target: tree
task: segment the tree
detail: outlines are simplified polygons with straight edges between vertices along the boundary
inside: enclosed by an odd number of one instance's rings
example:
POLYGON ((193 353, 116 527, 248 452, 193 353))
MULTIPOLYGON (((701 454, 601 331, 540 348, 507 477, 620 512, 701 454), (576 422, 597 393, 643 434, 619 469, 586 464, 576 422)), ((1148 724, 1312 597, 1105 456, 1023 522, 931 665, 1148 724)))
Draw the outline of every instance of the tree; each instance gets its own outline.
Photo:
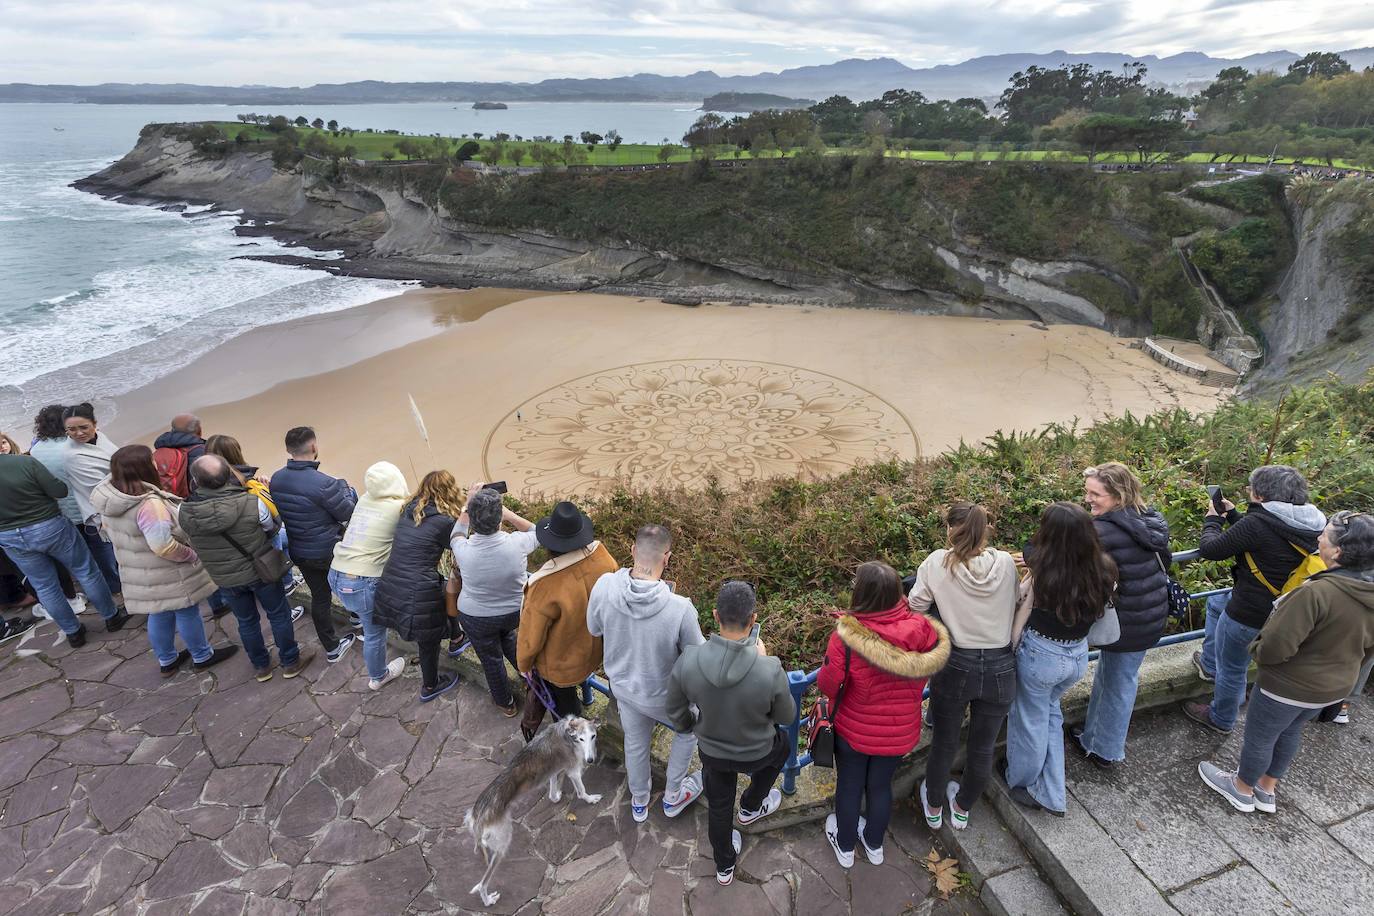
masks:
POLYGON ((266 126, 269 131, 275 133, 281 133, 285 131, 290 127, 290 123, 285 116, 278 115, 270 118, 266 126))
POLYGON ((381 152, 381 157, 387 161, 392 161, 397 154, 395 149, 387 149, 381 152))
POLYGON ((332 119, 327 122, 327 128, 332 132, 338 131, 339 127, 338 120, 332 119))
POLYGON ((656 156, 657 160, 661 163, 665 163, 671 158, 677 148, 669 144, 665 144, 659 147, 656 156))
POLYGON ((714 112, 708 112, 699 117, 683 136, 683 142, 691 148, 698 149, 718 145, 723 141, 726 123, 724 116, 714 112))
POLYGON ((520 166, 526 154, 526 149, 521 146, 512 146, 507 155, 517 168, 520 166))
POLYGON ((481 150, 481 144, 471 140, 468 140, 461 144, 456 151, 454 155, 455 161, 460 162, 468 161, 478 155, 481 150))
POLYGON ((600 134, 589 131, 583 131, 580 135, 581 142, 585 144, 589 153, 593 151, 595 147, 604 138, 600 134))
POLYGON ((492 141, 484 148, 478 158, 488 166, 496 166, 504 156, 504 147, 502 143, 492 141))
POLYGON ((484 135, 483 132, 478 131, 474 131, 472 134, 473 138, 477 140, 481 140, 484 135))
POLYGON ((405 138, 395 143, 395 149, 408 160, 413 159, 422 152, 416 142, 410 138, 405 138))
POLYGON ((1302 80, 1314 78, 1329 79, 1352 71, 1350 64, 1338 54, 1331 52, 1311 52, 1288 67, 1288 74, 1302 80))
POLYGON ((606 144, 611 151, 615 152, 624 140, 616 129, 608 130, 604 138, 606 144))
POLYGON ((950 140, 943 143, 943 149, 945 153, 951 161, 972 149, 971 143, 961 140, 950 140))
POLYGON ((317 130, 324 129, 325 123, 322 119, 317 117, 310 122, 311 127, 317 130))
POLYGON ((297 116, 294 121, 294 124, 298 127, 304 127, 308 125, 307 119, 303 116, 297 116))

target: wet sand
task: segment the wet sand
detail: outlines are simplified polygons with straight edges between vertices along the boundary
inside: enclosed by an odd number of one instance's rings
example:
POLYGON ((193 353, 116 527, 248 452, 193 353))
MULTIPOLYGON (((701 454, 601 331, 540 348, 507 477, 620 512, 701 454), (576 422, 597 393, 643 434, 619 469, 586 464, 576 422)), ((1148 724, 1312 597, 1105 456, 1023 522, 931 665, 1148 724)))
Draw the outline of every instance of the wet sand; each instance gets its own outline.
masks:
POLYGON ((544 294, 504 290, 444 291, 424 290, 345 312, 251 331, 155 386, 119 398, 119 430, 127 441, 149 441, 173 413, 189 409, 201 415, 206 433, 227 432, 242 440, 248 459, 270 469, 283 463, 282 435, 289 427, 311 424, 319 434, 324 469, 359 482, 367 465, 385 457, 411 476, 442 465, 461 480, 506 479, 514 492, 576 493, 606 487, 612 479, 697 485, 713 474, 726 482, 781 473, 821 474, 876 457, 932 453, 994 432, 1178 406, 1201 411, 1218 404, 1218 392, 1163 367, 1106 332, 1075 326, 1033 327, 1026 322, 916 315, 887 311, 780 306, 673 306, 655 300, 585 294, 544 294), (430 437, 423 440, 410 408, 413 395, 430 437))

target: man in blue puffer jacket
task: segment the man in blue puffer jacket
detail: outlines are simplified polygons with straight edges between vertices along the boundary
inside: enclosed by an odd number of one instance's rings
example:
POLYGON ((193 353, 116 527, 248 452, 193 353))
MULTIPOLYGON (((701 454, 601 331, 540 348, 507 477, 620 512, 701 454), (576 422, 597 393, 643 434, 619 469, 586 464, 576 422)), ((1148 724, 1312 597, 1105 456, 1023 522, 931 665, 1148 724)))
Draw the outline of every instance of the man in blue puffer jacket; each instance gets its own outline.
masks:
POLYGON ((327 579, 335 545, 341 540, 344 527, 351 517, 357 500, 356 491, 344 480, 321 473, 315 431, 310 427, 296 427, 286 433, 285 445, 290 458, 285 467, 275 472, 270 480, 270 491, 288 535, 288 548, 292 562, 301 570, 311 594, 311 617, 329 662, 338 662, 356 638, 350 633, 340 638, 335 634, 330 608, 331 594, 327 579))

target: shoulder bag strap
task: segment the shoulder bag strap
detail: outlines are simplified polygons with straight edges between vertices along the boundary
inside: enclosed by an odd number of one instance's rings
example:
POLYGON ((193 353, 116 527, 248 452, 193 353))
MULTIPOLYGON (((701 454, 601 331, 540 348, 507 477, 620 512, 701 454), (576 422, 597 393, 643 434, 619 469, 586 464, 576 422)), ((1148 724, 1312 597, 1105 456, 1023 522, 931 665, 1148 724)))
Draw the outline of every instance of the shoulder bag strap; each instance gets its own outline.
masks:
POLYGON ((830 716, 832 723, 838 715, 838 714, 843 697, 846 690, 848 677, 850 668, 851 649, 846 643, 845 648, 845 656, 844 669, 841 683, 837 691, 835 702, 830 716))
POLYGON ((1250 552, 1246 552, 1244 556, 1246 560, 1249 570, 1254 578, 1259 582, 1273 595, 1277 597, 1281 593, 1280 589, 1275 588, 1262 574, 1253 556, 1250 552))
POLYGON ((230 543, 243 557, 251 562, 254 558, 233 538, 227 532, 221 532, 220 536, 230 543))

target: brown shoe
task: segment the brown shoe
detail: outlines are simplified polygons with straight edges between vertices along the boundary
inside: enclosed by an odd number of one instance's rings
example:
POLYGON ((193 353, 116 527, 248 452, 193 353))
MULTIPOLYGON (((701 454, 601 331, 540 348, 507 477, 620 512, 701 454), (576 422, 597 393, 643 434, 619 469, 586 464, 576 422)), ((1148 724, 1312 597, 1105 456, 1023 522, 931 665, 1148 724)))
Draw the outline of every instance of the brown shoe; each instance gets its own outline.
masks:
POLYGON ((310 663, 315 656, 314 650, 307 652, 302 652, 299 656, 295 663, 284 667, 282 671, 284 678, 289 679, 294 678, 301 674, 310 663))
POLYGON ((1206 728, 1221 735, 1229 735, 1231 730, 1220 727, 1213 720, 1210 713, 1210 703, 1187 701, 1182 704, 1182 710, 1185 716, 1206 728))
POLYGON ((273 676, 273 668, 270 663, 263 667, 254 669, 254 676, 256 681, 261 682, 266 682, 271 680, 273 676))
POLYGON ((508 706, 499 706, 504 716, 508 718, 514 718, 519 712, 518 704, 513 700, 508 706))

